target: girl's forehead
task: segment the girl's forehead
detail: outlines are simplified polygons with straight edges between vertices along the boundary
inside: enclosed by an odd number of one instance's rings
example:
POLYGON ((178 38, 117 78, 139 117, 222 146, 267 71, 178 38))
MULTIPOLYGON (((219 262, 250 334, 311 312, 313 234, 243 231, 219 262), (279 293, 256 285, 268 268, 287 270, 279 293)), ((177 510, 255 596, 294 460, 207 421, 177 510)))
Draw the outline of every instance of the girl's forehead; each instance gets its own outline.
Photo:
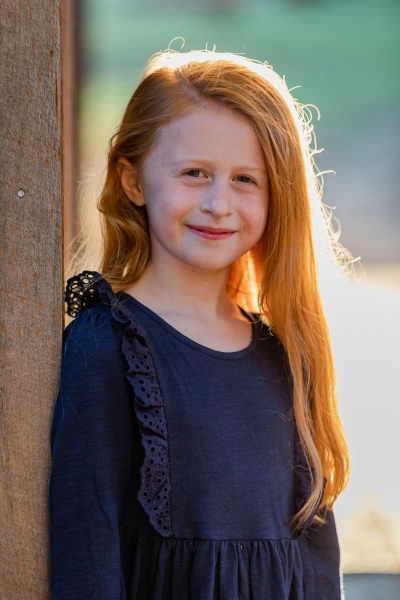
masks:
POLYGON ((178 114, 162 127, 163 131, 170 130, 181 131, 190 128, 203 128, 209 125, 213 128, 217 122, 223 121, 226 126, 234 127, 239 123, 246 126, 251 126, 250 121, 244 116, 230 108, 219 104, 210 102, 193 106, 182 114, 178 114))
POLYGON ((221 153, 240 158, 244 154, 249 161, 264 162, 264 156, 261 145, 252 123, 244 116, 226 107, 217 105, 215 106, 198 106, 186 114, 175 117, 160 129, 157 141, 154 150, 155 154, 167 154, 170 162, 187 158, 194 153, 193 159, 197 153, 215 156, 221 153))

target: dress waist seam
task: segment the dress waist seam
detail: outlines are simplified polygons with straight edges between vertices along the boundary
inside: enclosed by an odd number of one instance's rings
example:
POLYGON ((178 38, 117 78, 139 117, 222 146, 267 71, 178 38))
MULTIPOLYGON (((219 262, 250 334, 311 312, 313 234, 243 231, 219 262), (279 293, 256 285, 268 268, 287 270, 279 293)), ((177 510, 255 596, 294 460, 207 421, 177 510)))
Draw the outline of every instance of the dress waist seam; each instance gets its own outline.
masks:
POLYGON ((187 537, 179 537, 171 536, 166 538, 154 532, 155 533, 146 532, 135 529, 127 523, 121 522, 119 527, 125 529, 134 534, 146 537, 164 540, 188 542, 209 542, 218 543, 222 542, 243 543, 253 543, 274 542, 285 541, 296 542, 294 538, 287 537, 273 538, 209 538, 187 537))

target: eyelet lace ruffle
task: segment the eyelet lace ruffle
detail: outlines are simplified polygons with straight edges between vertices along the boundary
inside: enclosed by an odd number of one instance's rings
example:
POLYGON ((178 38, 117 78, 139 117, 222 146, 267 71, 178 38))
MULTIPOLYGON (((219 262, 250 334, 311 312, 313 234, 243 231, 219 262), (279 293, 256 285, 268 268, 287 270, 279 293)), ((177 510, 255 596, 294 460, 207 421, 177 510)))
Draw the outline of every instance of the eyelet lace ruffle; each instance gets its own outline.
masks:
POLYGON ((172 533, 170 506, 171 489, 169 471, 168 441, 165 412, 155 369, 151 355, 147 345, 144 331, 135 323, 131 314, 117 298, 110 285, 99 273, 92 271, 85 271, 67 280, 65 299, 67 303, 67 313, 74 318, 80 312, 101 302, 110 307, 113 319, 124 326, 122 348, 130 369, 124 374, 131 384, 134 392, 135 408, 145 452, 145 457, 141 470, 141 486, 138 494, 138 498, 155 530, 164 537, 170 537, 172 533))

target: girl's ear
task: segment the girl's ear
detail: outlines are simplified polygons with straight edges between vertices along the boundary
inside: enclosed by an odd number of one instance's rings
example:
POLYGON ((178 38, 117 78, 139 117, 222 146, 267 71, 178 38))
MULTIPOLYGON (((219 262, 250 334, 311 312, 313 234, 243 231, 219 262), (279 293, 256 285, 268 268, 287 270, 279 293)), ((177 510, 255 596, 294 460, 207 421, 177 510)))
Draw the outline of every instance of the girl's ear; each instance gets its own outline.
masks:
POLYGON ((140 185, 138 169, 125 158, 119 158, 117 164, 117 172, 119 176, 122 188, 129 199, 137 206, 143 206, 145 203, 141 183, 140 185))

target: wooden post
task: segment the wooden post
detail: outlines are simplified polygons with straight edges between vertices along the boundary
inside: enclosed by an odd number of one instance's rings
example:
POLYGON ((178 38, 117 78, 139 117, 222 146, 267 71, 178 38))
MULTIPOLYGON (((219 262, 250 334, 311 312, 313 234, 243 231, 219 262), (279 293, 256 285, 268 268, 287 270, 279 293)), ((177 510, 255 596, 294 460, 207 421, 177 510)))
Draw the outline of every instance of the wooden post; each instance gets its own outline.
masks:
POLYGON ((53 406, 58 385, 63 313, 62 212, 61 17, 61 0, 3 0, 0 5, 0 49, 1 55, 0 100, 1 139, 0 150, 0 421, 0 599, 5 600, 43 600, 48 598, 48 526, 47 493, 50 464, 50 426, 53 406))
POLYGON ((82 61, 80 27, 81 23, 82 0, 62 0, 62 64, 63 86, 62 104, 63 108, 63 135, 64 141, 63 164, 64 230, 64 269, 67 269, 70 258, 70 253, 74 251, 71 242, 78 232, 79 220, 77 206, 77 195, 79 175, 78 148, 79 112, 79 90, 82 71, 82 61))

